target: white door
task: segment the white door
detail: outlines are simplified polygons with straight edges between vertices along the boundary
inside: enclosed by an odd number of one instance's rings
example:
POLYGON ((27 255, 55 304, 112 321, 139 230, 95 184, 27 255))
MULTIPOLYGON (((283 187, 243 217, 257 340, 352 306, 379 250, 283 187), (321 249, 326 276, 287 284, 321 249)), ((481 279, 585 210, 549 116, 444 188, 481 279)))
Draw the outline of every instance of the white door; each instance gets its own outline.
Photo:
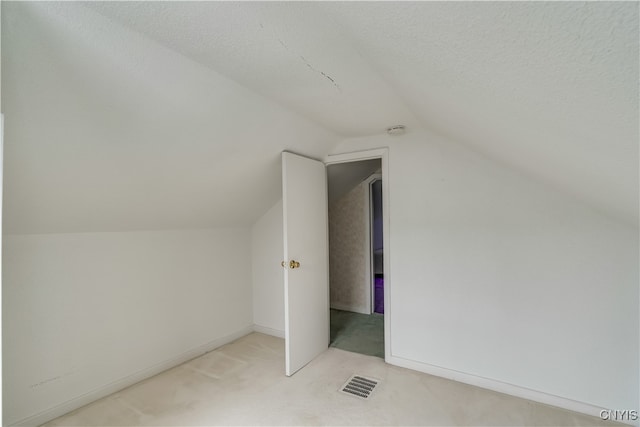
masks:
POLYGON ((292 375, 329 347, 329 293, 328 270, 328 219, 326 169, 324 163, 290 153, 282 152, 282 158, 284 255, 285 281, 285 332, 286 376, 292 375))

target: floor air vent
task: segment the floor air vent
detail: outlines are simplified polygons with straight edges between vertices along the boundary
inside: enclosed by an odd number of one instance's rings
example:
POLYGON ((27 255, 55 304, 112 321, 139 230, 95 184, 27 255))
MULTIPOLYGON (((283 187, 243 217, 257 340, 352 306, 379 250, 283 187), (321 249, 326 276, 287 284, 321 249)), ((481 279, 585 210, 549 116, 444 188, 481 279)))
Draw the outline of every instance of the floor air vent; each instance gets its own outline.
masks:
POLYGON ((374 379, 365 377, 360 375, 354 375, 341 387, 340 391, 347 394, 364 399, 368 399, 371 395, 378 384, 379 380, 374 379))

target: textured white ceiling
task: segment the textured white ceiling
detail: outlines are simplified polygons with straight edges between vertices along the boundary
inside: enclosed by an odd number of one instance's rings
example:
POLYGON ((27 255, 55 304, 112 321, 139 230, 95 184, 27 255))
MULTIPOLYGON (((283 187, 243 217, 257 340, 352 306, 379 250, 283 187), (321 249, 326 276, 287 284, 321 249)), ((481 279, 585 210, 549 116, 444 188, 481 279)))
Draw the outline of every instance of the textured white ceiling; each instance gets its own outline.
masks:
POLYGON ((617 219, 638 224, 638 2, 382 2, 378 3, 182 2, 3 3, 3 107, 7 120, 5 182, 8 230, 60 231, 182 227, 249 223, 279 196, 277 153, 286 148, 320 157, 342 136, 361 136, 378 133, 394 123, 429 128, 580 199, 617 219))
POLYGON ((340 22, 360 48, 361 52, 389 83, 425 126, 464 143, 468 146, 578 197, 599 209, 638 226, 638 87, 639 41, 638 2, 463 2, 391 3, 380 2, 364 5, 353 3, 330 3, 322 5, 336 22, 340 22))
POLYGON ((287 149, 320 158, 339 140, 333 133, 197 63, 134 32, 125 29, 75 3, 2 3, 3 109, 5 116, 5 232, 28 233, 247 226, 280 198, 280 151, 287 149))
POLYGON ((88 4, 93 9, 144 34, 173 49, 310 118, 342 135, 352 136, 378 133, 390 124, 401 123, 412 125, 417 122, 403 102, 360 53, 357 46, 343 34, 341 28, 324 14, 315 4, 299 2, 98 2, 88 4))

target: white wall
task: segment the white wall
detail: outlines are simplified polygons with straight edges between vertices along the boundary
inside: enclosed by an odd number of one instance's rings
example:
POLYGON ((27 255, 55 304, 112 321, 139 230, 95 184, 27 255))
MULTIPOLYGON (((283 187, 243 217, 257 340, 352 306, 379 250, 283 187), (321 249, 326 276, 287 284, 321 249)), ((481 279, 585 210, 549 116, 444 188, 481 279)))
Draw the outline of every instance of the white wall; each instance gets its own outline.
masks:
POLYGON ((262 216, 253 226, 251 232, 253 299, 253 322, 257 331, 277 336, 284 337, 284 276, 283 269, 280 264, 283 259, 283 210, 282 201, 279 201, 262 216))
POLYGON ((391 361, 430 372, 465 374, 483 384, 510 384, 521 390, 529 389, 605 408, 633 409, 638 403, 639 354, 638 345, 638 229, 610 219, 566 195, 453 143, 431 134, 410 133, 402 137, 383 136, 346 140, 333 152, 337 153, 389 146, 390 219, 390 293, 391 361))
MULTIPOLYGON (((323 157, 338 138, 322 127, 222 75, 149 38, 125 28, 92 10, 85 2, 2 2, 4 24, 2 61, 3 109, 6 119, 4 232, 16 234, 209 228, 237 226, 248 227, 280 198, 280 153, 288 148, 312 157, 323 157)), ((141 10, 154 5, 143 4, 141 10)))
MULTIPOLYGON (((179 231, 149 231, 131 232, 25 235, 4 235, 3 315, 4 379, 4 425, 10 424, 55 407, 73 409, 65 403, 82 401, 82 396, 88 393, 95 398, 97 390, 108 390, 114 381, 122 387, 123 379, 161 367, 186 357, 191 357, 240 334, 251 331, 251 274, 245 262, 250 251, 250 230, 245 228, 179 231)), ((34 423, 47 420, 37 417, 34 423)))

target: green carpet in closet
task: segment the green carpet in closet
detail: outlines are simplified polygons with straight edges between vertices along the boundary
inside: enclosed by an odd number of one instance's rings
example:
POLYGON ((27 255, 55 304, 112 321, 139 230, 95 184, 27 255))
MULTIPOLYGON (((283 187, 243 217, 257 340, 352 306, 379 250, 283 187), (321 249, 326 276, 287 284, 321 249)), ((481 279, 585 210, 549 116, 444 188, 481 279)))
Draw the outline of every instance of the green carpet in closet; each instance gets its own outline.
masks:
POLYGON ((377 357, 384 358, 384 315, 374 314, 369 315, 332 309, 330 311, 330 333, 331 341, 330 346, 344 350, 377 357))

